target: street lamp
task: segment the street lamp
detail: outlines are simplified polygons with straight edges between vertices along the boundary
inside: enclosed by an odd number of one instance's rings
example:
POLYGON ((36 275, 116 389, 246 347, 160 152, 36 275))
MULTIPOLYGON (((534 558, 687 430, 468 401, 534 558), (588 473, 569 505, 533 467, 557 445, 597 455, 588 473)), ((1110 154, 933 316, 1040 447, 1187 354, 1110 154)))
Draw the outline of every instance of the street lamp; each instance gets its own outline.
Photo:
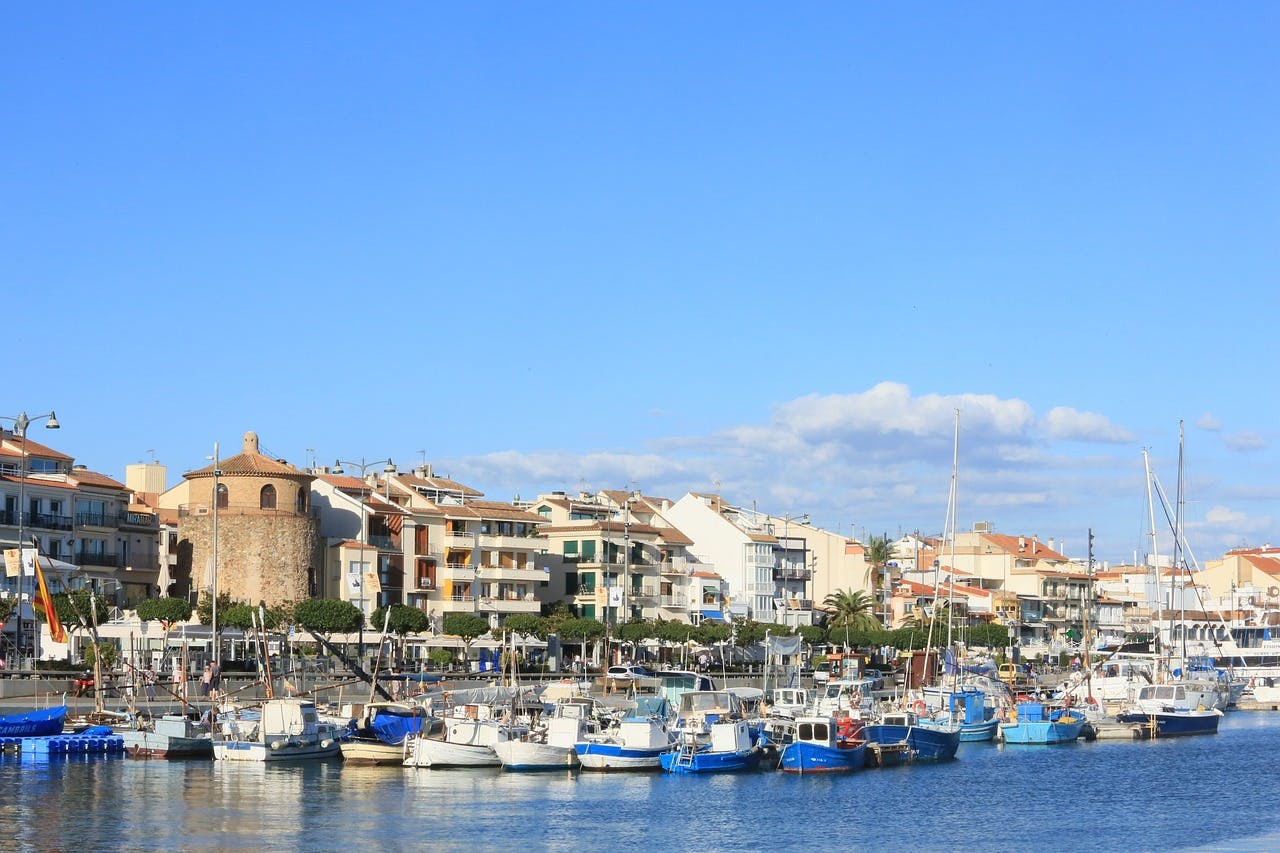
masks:
POLYGON ((217 609, 218 587, 218 535, 219 505, 221 501, 221 491, 220 479, 223 473, 220 466, 219 443, 214 442, 214 454, 211 458, 213 462, 213 504, 212 527, 212 562, 210 575, 211 587, 211 633, 214 662, 220 670, 220 644, 218 634, 218 613, 217 609))
MULTIPOLYGON (((14 423, 13 435, 22 439, 19 471, 18 522, 18 541, 19 567, 17 589, 17 622, 15 630, 15 639, 20 659, 23 646, 23 628, 24 622, 22 612, 23 579, 25 571, 24 549, 25 491, 28 453, 26 437, 26 428, 35 421, 46 420, 45 429, 59 429, 60 425, 52 409, 49 413, 32 417, 23 412, 16 417, 0 416, 0 420, 10 421, 14 423)), ((38 628, 33 636, 38 638, 38 628)), ((33 652, 36 643, 33 639, 33 652)))
POLYGON ((388 475, 396 473, 396 467, 391 459, 366 461, 363 456, 359 462, 336 460, 332 470, 334 474, 340 476, 345 473, 343 465, 359 469, 362 486, 361 491, 361 517, 360 540, 361 547, 360 562, 360 578, 359 583, 361 620, 359 630, 359 657, 363 659, 365 651, 363 636, 365 609, 365 559, 367 544, 367 531, 365 489, 365 477, 368 470, 378 465, 383 465, 383 472, 388 475))

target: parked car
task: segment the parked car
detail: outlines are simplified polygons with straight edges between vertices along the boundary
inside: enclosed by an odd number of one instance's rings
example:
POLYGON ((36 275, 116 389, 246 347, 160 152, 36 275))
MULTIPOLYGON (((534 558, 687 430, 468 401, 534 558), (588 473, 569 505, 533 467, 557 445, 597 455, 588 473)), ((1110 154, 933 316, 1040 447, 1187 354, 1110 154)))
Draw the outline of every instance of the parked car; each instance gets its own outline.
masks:
POLYGON ((605 674, 607 679, 616 680, 630 680, 642 678, 651 678, 655 675, 643 667, 638 665, 620 665, 609 667, 605 674))

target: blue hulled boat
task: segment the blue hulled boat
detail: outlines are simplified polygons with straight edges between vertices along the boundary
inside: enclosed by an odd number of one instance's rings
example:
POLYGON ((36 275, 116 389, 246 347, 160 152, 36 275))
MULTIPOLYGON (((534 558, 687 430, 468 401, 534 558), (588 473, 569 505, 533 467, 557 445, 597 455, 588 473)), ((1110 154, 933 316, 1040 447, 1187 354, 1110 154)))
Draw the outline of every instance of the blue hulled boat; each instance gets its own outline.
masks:
POLYGON ((1148 727, 1148 731, 1156 737, 1169 737, 1217 733, 1222 712, 1216 709, 1199 707, 1191 708, 1182 684, 1167 684, 1142 686, 1133 705, 1116 716, 1119 722, 1129 724, 1136 723, 1148 727))
POLYGON ((837 720, 832 717, 801 717, 796 720, 794 739, 782 747, 778 766, 781 771, 800 774, 849 772, 862 768, 865 764, 866 741, 860 739, 846 738, 840 735, 837 720))
POLYGON ((883 714, 879 723, 868 725, 863 730, 866 742, 887 745, 907 743, 914 760, 949 760, 954 758, 959 747, 961 732, 959 724, 934 723, 932 727, 923 725, 917 714, 911 711, 898 711, 883 714))
POLYGON ((675 749, 660 756, 660 764, 665 771, 677 773, 708 773, 733 772, 756 769, 761 757, 758 731, 743 719, 741 700, 730 691, 693 691, 683 694, 675 728, 677 737, 675 749))
POLYGON ((1074 742, 1081 736, 1085 722, 1084 718, 1065 710, 1049 710, 1040 702, 1024 702, 1019 704, 1010 721, 1000 724, 1000 733, 1006 744, 1038 744, 1043 745, 1074 742))
POLYGON ((67 709, 65 705, 53 708, 20 714, 0 716, 0 737, 33 737, 58 735, 63 732, 67 709))
POLYGON ((987 707, 985 694, 977 690, 965 690, 948 694, 950 706, 949 711, 922 721, 922 725, 931 728, 937 727, 947 730, 958 721, 961 742, 983 742, 993 740, 999 724, 994 714, 994 709, 987 707))

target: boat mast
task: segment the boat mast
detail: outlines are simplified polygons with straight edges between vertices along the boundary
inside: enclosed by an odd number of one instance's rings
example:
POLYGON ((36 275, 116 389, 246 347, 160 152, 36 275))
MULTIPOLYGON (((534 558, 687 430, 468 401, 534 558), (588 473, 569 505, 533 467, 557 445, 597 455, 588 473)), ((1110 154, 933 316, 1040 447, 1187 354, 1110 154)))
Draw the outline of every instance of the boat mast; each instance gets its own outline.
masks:
POLYGON ((1156 670, 1154 675, 1158 676, 1162 654, 1161 645, 1160 624, 1163 620, 1162 601, 1162 588, 1160 579, 1158 553, 1151 474, 1148 451, 1145 447, 1143 452, 1150 520, 1151 557, 1155 582, 1156 616, 1153 626, 1153 647, 1156 657, 1156 670))
POLYGON ((1181 652, 1183 672, 1187 673, 1186 620, 1186 588, 1189 577, 1185 549, 1184 533, 1185 505, 1184 476, 1184 422, 1179 420, 1179 442, 1175 546, 1174 573, 1171 577, 1171 594, 1180 569, 1183 576, 1183 584, 1181 594, 1181 609, 1179 621, 1181 637, 1181 652))
POLYGON ((1087 565, 1086 569, 1087 577, 1083 607, 1083 628, 1084 662, 1087 696, 1092 699, 1090 648, 1089 613, 1093 599, 1093 589, 1092 585, 1094 572, 1093 547, 1093 535, 1092 528, 1089 528, 1087 538, 1087 565))
POLYGON ((948 590, 948 624, 947 645, 954 655, 952 647, 952 611, 954 595, 955 577, 956 506, 958 495, 958 451, 960 416, 960 409, 954 410, 955 422, 953 445, 953 468, 950 489, 949 509, 950 533, 950 572, 948 590))

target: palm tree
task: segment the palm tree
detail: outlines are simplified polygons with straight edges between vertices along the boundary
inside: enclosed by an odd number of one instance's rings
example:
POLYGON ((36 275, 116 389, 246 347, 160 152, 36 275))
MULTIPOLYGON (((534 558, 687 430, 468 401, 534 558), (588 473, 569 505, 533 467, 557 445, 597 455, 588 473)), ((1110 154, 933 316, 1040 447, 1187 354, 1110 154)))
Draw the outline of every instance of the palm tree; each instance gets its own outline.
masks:
POLYGON ((876 600, 862 590, 851 590, 843 589, 828 595, 824 600, 824 605, 836 611, 828 624, 833 627, 839 626, 857 630, 872 630, 880 627, 880 623, 874 612, 876 600))
POLYGON ((887 535, 876 536, 872 535, 865 546, 864 559, 871 565, 871 581, 870 586, 873 605, 880 601, 881 596, 885 595, 885 590, 876 588, 885 567, 894 557, 892 544, 887 535))

